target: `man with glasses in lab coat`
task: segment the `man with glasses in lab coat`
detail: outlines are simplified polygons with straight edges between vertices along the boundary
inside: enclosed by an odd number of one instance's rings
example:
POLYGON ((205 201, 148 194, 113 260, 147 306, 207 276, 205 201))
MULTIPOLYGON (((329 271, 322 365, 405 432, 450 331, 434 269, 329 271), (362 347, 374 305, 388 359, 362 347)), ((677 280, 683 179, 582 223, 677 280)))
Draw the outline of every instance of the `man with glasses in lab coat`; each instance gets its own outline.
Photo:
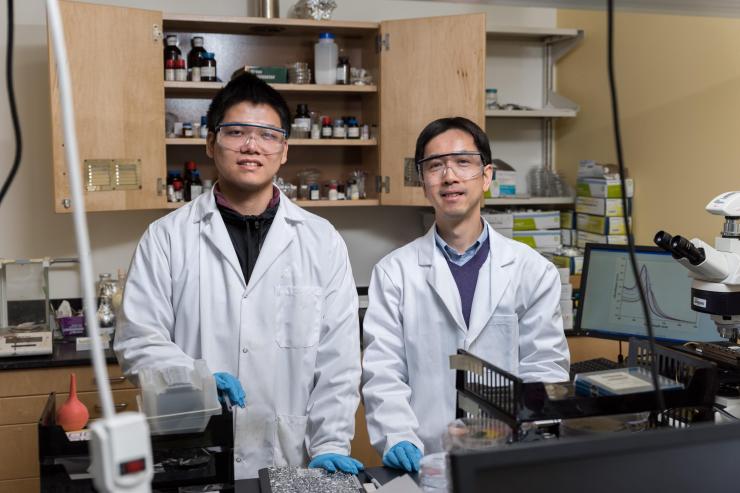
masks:
POLYGON ((560 278, 555 266, 530 247, 501 236, 481 218, 480 203, 484 192, 490 185, 493 171, 489 141, 484 131, 469 119, 456 117, 436 120, 423 129, 417 141, 415 158, 425 195, 435 210, 435 223, 426 235, 386 256, 374 267, 369 290, 369 305, 364 319, 363 394, 370 441, 382 456, 385 465, 410 472, 418 471, 421 455, 442 451, 442 435, 455 417, 456 396, 454 371, 449 369, 449 356, 462 348, 497 366, 528 381, 556 382, 569 380, 569 353, 564 333, 560 308, 560 278))
POLYGON ((296 206, 273 185, 273 179, 287 159, 290 118, 287 104, 276 90, 249 73, 230 81, 214 98, 208 111, 207 155, 213 159, 219 179, 212 191, 151 224, 141 240, 132 261, 124 293, 121 322, 117 330, 114 348, 126 375, 134 375, 143 367, 192 366, 194 359, 204 359, 214 373, 219 392, 234 404, 234 470, 236 479, 256 477, 258 469, 270 466, 306 466, 356 473, 363 465, 348 456, 359 398, 360 360, 357 294, 345 244, 335 229, 325 220, 296 206))

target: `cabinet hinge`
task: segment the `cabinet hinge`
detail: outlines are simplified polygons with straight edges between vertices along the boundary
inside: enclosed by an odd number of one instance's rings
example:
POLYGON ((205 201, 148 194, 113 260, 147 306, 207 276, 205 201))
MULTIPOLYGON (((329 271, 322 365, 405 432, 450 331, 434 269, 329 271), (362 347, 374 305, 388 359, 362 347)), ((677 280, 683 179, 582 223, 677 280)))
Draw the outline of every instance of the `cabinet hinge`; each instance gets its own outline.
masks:
POLYGON ((384 48, 387 52, 390 48, 390 37, 389 33, 382 35, 378 34, 376 37, 376 53, 380 53, 384 48))
POLYGON ((161 42, 163 39, 163 33, 160 26, 157 24, 153 24, 152 29, 152 37, 154 42, 157 43, 161 42))
POLYGON ((390 176, 376 176, 376 192, 381 193, 381 192, 390 193, 390 176))

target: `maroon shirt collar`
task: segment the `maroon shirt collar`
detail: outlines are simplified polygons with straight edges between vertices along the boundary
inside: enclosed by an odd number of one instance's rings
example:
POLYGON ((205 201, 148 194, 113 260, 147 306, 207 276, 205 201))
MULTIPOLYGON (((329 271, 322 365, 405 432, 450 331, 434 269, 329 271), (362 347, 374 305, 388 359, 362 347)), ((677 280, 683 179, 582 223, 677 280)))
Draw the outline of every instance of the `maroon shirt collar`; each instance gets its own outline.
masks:
MULTIPOLYGON (((217 205, 228 209, 238 214, 239 213, 232 205, 220 190, 219 184, 216 182, 214 189, 214 193, 217 205)), ((278 188, 273 185, 273 194, 271 199, 266 209, 277 207, 279 203, 280 197, 280 193, 278 188)))

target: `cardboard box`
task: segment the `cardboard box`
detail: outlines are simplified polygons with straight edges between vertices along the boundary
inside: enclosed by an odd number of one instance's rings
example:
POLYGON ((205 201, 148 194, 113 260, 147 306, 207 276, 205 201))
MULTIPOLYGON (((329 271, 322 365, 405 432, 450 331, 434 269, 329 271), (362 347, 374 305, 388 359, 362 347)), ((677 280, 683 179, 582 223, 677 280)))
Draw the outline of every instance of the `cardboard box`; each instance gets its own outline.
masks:
POLYGON ((561 300, 560 304, 564 330, 569 330, 573 329, 574 325, 574 321, 573 304, 572 300, 561 300))
POLYGON ((577 231, 574 229, 561 229, 561 241, 564 246, 576 246, 577 240, 577 231))
POLYGON ((625 245, 628 243, 626 235, 599 235, 581 231, 578 231, 577 247, 584 248, 587 243, 595 243, 608 244, 625 245))
POLYGON ((569 284, 562 284, 561 287, 561 301, 566 300, 572 300, 573 290, 572 285, 568 283, 569 284))
POLYGON ((545 230, 523 231, 519 231, 513 230, 513 239, 526 244, 535 249, 552 249, 561 247, 561 239, 559 230, 545 230))
MULTIPOLYGON (((576 192, 578 196, 588 197, 609 198, 621 198, 621 181, 618 179, 592 178, 578 178, 576 186, 576 192)), ((627 197, 633 197, 634 193, 634 186, 632 178, 626 178, 625 182, 627 193, 627 197)))
POLYGON ((560 215, 559 211, 540 211, 536 212, 513 212, 513 229, 516 231, 526 231, 541 230, 560 229, 560 215))
POLYGON ((270 83, 288 83, 287 68, 283 67, 257 66, 246 66, 243 71, 247 71, 255 75, 260 79, 270 83))
MULTIPOLYGON (((576 213, 582 213, 596 215, 613 217, 620 216, 624 216, 621 199, 598 198, 588 197, 576 197, 576 213)), ((628 199, 628 211, 627 215, 631 215, 631 199, 628 199)))
POLYGON ((614 179, 619 177, 619 167, 615 164, 605 164, 599 163, 593 160, 581 160, 579 164, 578 175, 577 173, 578 178, 589 178, 614 179))
POLYGON ((551 260, 557 267, 563 267, 568 268, 573 275, 578 275, 582 274, 584 257, 581 255, 576 255, 572 256, 568 255, 564 255, 554 255, 551 260))
POLYGON ((489 210, 483 210, 482 215, 483 219, 489 223, 495 230, 502 229, 513 229, 513 215, 510 213, 500 213, 492 212, 489 210))
POLYGON ((560 211, 560 225, 561 229, 576 229, 576 214, 573 210, 566 211, 560 211))
MULTIPOLYGON (((577 230, 600 235, 626 235, 626 226, 624 217, 614 217, 600 216, 578 213, 577 216, 577 230)), ((630 217, 630 225, 632 224, 630 217)))
POLYGON ((516 196, 516 171, 511 165, 499 159, 493 159, 494 171, 494 175, 486 197, 494 198, 501 197, 512 197, 516 196))

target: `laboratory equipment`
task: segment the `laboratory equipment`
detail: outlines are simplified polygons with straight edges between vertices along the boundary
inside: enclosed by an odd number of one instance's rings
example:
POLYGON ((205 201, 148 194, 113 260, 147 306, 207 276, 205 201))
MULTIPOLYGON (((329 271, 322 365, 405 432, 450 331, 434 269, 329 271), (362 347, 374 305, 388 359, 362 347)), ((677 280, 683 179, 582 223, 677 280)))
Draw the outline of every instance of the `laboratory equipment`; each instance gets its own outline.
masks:
POLYGON ((127 412, 115 414, 103 351, 101 347, 98 324, 95 314, 92 259, 87 225, 80 167, 80 160, 76 135, 74 107, 71 89, 71 80, 62 20, 58 0, 47 0, 47 21, 51 35, 50 44, 54 53, 61 106, 61 116, 65 147, 65 159, 67 167, 75 233, 80 266, 80 275, 83 292, 83 304, 92 344, 92 357, 103 417, 91 426, 91 465, 95 485, 100 492, 124 492, 149 493, 152 474, 152 457, 148 426, 143 414, 127 412))
POLYGON ((574 493, 590 493, 596 489, 601 493, 622 493, 626 491, 662 491, 674 493, 693 493, 699 491, 724 491, 732 489, 733 479, 722 471, 734 470, 737 451, 740 446, 740 422, 721 425, 701 425, 686 429, 655 430, 648 433, 631 433, 616 435, 581 437, 527 444, 502 449, 450 452, 449 467, 453 491, 460 493, 486 492, 494 484, 497 491, 515 491, 519 493, 537 493, 562 489, 574 493))
POLYGON ((336 84, 336 69, 338 62, 338 48, 335 42, 335 36, 331 33, 325 32, 320 34, 319 41, 315 44, 314 53, 314 71, 316 84, 327 84, 331 85, 336 84))
POLYGON ((200 71, 201 81, 205 81, 214 82, 218 81, 217 74, 217 63, 215 58, 215 54, 211 52, 205 52, 201 57, 201 62, 200 71))
POLYGON ((82 430, 89 420, 89 412, 86 406, 78 399, 77 394, 76 373, 70 373, 70 385, 68 399, 58 408, 56 416, 56 422, 66 431, 75 431, 82 430))
POLYGON ((203 36, 194 36, 191 40, 191 45, 192 47, 187 56, 187 67, 189 74, 189 79, 192 81, 200 81, 201 79, 200 67, 201 63, 201 59, 206 52, 203 46, 204 44, 203 36))
MULTIPOLYGON (((585 249, 579 302, 574 327, 575 332, 585 336, 626 341, 633 337, 646 338, 647 334, 637 288, 629 261, 628 247, 620 245, 587 244, 585 249)), ((658 248, 638 245, 634 247, 641 282, 647 296, 647 303, 651 314, 656 340, 668 344, 683 344, 688 342, 720 340, 709 315, 692 311, 686 302, 691 293, 691 280, 681 265, 674 261, 671 254, 658 248)))
POLYGON ((715 248, 697 238, 690 240, 680 236, 672 236, 664 231, 658 232, 655 237, 655 243, 670 254, 689 271, 689 275, 693 278, 690 299, 691 310, 709 315, 714 323, 720 336, 725 339, 729 339, 733 344, 737 342, 740 325, 740 221, 740 192, 735 191, 721 194, 713 199, 705 208, 710 214, 724 216, 725 221, 721 236, 715 238, 715 248))
POLYGON ((193 368, 183 367, 143 368, 139 373, 139 383, 142 390, 142 410, 146 415, 153 435, 180 433, 195 433, 203 431, 207 425, 211 416, 221 413, 221 406, 218 401, 215 380, 204 360, 195 360, 193 368))

